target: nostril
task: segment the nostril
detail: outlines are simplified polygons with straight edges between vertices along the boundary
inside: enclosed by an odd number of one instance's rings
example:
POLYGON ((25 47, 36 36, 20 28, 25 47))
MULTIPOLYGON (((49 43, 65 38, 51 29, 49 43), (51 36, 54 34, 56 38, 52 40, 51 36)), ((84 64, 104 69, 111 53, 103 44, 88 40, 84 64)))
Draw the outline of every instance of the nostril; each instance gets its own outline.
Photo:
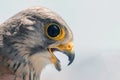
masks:
POLYGON ((71 46, 70 45, 67 46, 70 50, 71 46))

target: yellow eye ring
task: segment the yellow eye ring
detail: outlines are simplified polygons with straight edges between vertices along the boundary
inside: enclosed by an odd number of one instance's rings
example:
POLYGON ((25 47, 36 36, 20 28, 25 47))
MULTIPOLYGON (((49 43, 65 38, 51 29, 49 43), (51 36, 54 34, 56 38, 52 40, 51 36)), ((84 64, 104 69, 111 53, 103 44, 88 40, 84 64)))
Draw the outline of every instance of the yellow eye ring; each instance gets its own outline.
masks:
POLYGON ((50 23, 46 25, 45 28, 45 32, 48 38, 55 40, 63 40, 65 36, 65 32, 63 28, 61 28, 58 24, 52 23, 50 23))

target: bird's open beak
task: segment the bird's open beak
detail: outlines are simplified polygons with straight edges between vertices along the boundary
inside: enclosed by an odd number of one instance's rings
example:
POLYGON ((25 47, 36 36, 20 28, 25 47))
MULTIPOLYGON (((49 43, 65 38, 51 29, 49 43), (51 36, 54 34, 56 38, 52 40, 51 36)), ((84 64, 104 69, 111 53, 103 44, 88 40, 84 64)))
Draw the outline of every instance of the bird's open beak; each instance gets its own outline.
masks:
POLYGON ((69 62, 69 64, 67 65, 69 65, 73 62, 75 55, 73 48, 74 47, 72 42, 70 42, 66 44, 62 44, 48 49, 48 50, 52 56, 51 61, 52 59, 52 61, 55 65, 56 69, 60 71, 61 70, 60 66, 59 61, 53 53, 55 51, 59 51, 63 53, 68 56, 69 62))

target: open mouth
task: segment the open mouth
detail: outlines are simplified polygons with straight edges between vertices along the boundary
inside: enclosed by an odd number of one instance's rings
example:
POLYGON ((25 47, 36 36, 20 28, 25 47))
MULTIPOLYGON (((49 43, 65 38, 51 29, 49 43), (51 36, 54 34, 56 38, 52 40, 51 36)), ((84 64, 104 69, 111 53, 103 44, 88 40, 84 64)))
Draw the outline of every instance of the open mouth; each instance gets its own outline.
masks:
POLYGON ((61 70, 60 61, 54 54, 55 51, 58 51, 68 56, 69 61, 68 65, 69 65, 73 62, 75 55, 73 49, 73 45, 70 43, 63 45, 56 46, 58 47, 48 48, 48 50, 51 55, 51 60, 54 65, 55 65, 56 69, 60 71, 61 70))
POLYGON ((53 64, 54 64, 56 69, 59 71, 61 71, 61 68, 60 61, 54 54, 55 51, 61 51, 59 49, 55 48, 48 48, 48 50, 51 55, 51 60, 53 64))

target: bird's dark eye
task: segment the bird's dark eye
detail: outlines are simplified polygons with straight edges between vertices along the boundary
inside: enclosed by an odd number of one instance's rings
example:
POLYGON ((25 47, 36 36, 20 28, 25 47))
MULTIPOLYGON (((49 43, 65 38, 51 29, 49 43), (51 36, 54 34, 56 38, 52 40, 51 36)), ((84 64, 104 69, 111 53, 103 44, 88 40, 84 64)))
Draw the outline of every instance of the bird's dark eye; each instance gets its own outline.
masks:
POLYGON ((47 26, 45 28, 46 33, 49 38, 56 40, 60 40, 64 38, 65 34, 64 30, 57 24, 54 23, 51 23, 47 24, 47 26))
POLYGON ((55 37, 60 34, 60 28, 56 25, 52 24, 54 25, 50 25, 47 30, 48 35, 52 37, 55 37))

